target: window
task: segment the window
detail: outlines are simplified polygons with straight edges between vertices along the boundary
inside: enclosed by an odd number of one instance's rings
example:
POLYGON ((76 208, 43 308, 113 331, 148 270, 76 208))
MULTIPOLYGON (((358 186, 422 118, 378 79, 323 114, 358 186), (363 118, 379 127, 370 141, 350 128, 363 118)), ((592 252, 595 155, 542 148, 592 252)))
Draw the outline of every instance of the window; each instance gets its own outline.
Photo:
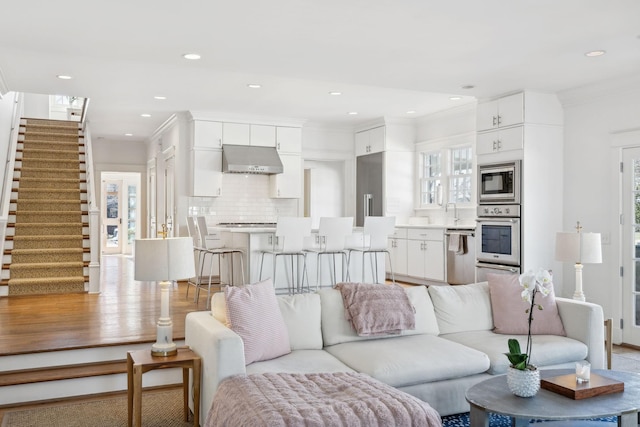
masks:
POLYGON ((459 203, 470 203, 472 199, 472 173, 473 169, 472 152, 471 147, 462 147, 449 150, 450 154, 450 166, 449 193, 448 202, 459 203))
POLYGON ((438 194, 441 188, 442 181, 441 152, 433 152, 431 153, 422 153, 421 194, 421 203, 423 206, 434 205, 438 204, 438 194))
POLYGON ((440 206, 446 203, 468 204, 472 202, 473 164, 473 155, 471 145, 462 146, 421 153, 420 184, 420 193, 421 207, 433 207, 440 206), (442 199, 446 196, 446 200, 442 199))

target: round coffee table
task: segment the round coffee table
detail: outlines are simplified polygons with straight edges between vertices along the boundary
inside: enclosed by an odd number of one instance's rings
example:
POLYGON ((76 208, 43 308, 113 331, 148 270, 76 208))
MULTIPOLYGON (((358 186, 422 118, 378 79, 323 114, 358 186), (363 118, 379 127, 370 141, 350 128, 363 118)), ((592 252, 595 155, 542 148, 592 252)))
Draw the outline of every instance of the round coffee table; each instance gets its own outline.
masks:
MULTIPOLYGON (((640 374, 619 371, 605 370, 593 370, 594 373, 620 381, 625 383, 623 392, 601 395, 580 400, 576 400, 548 390, 542 389, 532 398, 523 398, 513 395, 508 389, 506 382, 506 375, 501 375, 481 382, 469 388, 466 393, 466 399, 470 404, 470 427, 489 427, 489 412, 512 417, 514 426, 518 427, 528 425, 531 419, 556 420, 571 420, 618 416, 618 426, 625 427, 638 427, 638 412, 640 408, 640 374)), ((541 370, 541 378, 570 374, 574 370, 562 369, 560 370, 541 370)))

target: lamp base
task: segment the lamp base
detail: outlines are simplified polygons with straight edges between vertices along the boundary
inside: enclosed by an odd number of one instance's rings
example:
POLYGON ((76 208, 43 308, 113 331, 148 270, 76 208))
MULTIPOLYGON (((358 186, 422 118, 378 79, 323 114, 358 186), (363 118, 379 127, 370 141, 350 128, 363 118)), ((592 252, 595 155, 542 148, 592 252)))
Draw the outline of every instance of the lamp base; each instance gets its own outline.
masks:
POLYGON ((173 356, 177 354, 177 346, 173 343, 169 344, 159 345, 156 342, 151 348, 151 355, 154 357, 164 357, 173 356))

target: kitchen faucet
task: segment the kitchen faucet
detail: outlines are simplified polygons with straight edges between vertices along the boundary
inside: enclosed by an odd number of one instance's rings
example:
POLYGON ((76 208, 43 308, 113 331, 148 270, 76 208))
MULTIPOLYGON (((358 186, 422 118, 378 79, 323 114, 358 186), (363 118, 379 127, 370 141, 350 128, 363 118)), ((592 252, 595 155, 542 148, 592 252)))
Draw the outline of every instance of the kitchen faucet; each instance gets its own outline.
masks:
POLYGON ((449 205, 452 205, 454 210, 454 225, 458 225, 457 224, 459 220, 457 211, 457 207, 456 203, 452 202, 448 202, 445 206, 445 212, 448 212, 449 205))

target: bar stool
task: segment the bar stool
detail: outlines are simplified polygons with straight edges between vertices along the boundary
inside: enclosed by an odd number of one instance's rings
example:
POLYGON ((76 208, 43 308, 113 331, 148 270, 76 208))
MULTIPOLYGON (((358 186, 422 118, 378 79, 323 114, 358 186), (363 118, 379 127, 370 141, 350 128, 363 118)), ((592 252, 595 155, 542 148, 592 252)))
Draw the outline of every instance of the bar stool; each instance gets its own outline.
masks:
POLYGON ((196 268, 196 276, 189 278, 187 282, 186 297, 188 299, 189 290, 192 286, 197 289, 203 279, 200 275, 200 266, 202 255, 204 249, 200 246, 200 242, 198 233, 194 218, 188 215, 187 220, 187 228, 189 236, 193 239, 194 253, 195 262, 196 268))
POLYGON ((206 218, 203 216, 196 217, 200 247, 197 249, 200 251, 199 272, 197 279, 196 294, 194 298, 196 302, 199 300, 200 290, 206 287, 202 279, 206 280, 207 297, 206 308, 210 308, 211 288, 212 284, 219 289, 226 285, 234 286, 234 255, 239 256, 242 285, 245 283, 244 268, 244 254, 242 250, 238 248, 225 247, 223 242, 219 233, 209 233, 206 222, 206 218), (222 281, 222 259, 227 257, 227 263, 229 275, 227 284, 222 281), (208 276, 204 276, 204 269, 207 262, 209 258, 209 272, 208 276), (218 275, 214 276, 214 262, 217 261, 218 271, 218 275))
POLYGON ((317 254, 316 290, 321 287, 322 265, 321 261, 323 256, 329 256, 327 262, 327 266, 330 270, 331 286, 334 287, 337 281, 336 274, 336 256, 340 256, 341 266, 341 281, 344 281, 348 265, 348 258, 346 248, 346 238, 353 233, 353 217, 321 217, 319 223, 318 238, 319 250, 308 250, 317 254))
POLYGON ((362 243, 362 247, 349 247, 348 264, 350 265, 352 252, 358 252, 362 254, 362 272, 361 281, 364 282, 365 274, 365 254, 369 254, 370 263, 372 268, 372 278, 375 278, 375 283, 380 283, 378 279, 378 266, 377 253, 384 253, 388 256, 392 282, 395 283, 395 279, 392 266, 390 253, 387 248, 389 236, 393 234, 395 229, 395 217, 382 217, 366 216, 364 222, 362 243))
POLYGON ((265 255, 271 255, 273 260, 273 281, 276 292, 278 291, 277 274, 277 261, 278 257, 282 257, 285 268, 287 257, 291 262, 291 271, 290 281, 287 277, 288 284, 287 288, 289 294, 300 292, 304 289, 304 282, 306 276, 308 288, 308 282, 306 258, 307 252, 304 248, 304 240, 311 235, 311 217, 282 217, 277 219, 274 247, 271 249, 261 251, 261 256, 259 278, 262 279, 264 260, 265 255), (300 257, 303 264, 302 276, 300 279, 299 270, 300 257))

